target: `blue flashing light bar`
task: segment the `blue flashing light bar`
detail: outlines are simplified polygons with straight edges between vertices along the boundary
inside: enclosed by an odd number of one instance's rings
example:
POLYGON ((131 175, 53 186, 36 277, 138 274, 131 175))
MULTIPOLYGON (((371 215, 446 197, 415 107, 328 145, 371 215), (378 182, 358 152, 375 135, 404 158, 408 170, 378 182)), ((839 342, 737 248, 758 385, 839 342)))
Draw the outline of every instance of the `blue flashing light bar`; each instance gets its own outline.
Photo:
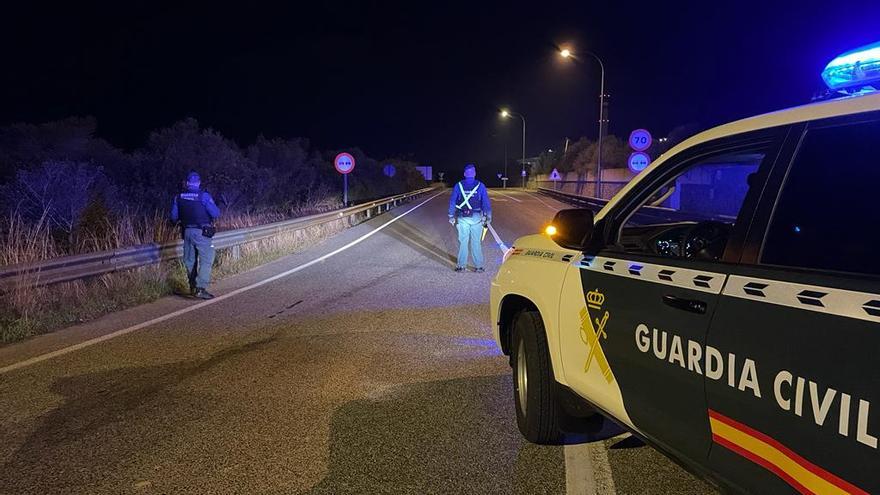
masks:
POLYGON ((880 84, 880 42, 864 46, 840 55, 827 64, 822 73, 822 77, 829 89, 834 90, 852 89, 856 91, 874 83, 880 84))

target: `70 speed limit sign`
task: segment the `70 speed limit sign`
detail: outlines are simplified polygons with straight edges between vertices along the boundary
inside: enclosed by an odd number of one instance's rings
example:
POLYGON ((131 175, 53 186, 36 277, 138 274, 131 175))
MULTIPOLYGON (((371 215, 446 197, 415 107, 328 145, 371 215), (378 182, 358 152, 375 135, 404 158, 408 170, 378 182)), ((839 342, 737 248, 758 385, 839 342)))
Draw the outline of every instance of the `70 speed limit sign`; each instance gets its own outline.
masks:
POLYGON ((649 131, 645 129, 637 129, 632 131, 629 137, 629 144, 632 149, 637 152, 641 152, 647 150, 652 145, 652 137, 649 131))

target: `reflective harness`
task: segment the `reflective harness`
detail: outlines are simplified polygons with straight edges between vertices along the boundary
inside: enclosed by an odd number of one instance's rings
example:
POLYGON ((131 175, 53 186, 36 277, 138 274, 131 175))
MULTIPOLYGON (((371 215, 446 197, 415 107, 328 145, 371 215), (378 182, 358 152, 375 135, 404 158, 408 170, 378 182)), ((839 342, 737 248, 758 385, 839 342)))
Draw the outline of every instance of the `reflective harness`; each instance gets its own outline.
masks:
POLYGON ((466 192, 461 181, 457 184, 462 195, 463 201, 455 207, 459 210, 461 216, 466 217, 470 217, 473 211, 473 207, 471 205, 469 201, 477 192, 481 184, 478 181, 476 185, 470 192, 466 192))

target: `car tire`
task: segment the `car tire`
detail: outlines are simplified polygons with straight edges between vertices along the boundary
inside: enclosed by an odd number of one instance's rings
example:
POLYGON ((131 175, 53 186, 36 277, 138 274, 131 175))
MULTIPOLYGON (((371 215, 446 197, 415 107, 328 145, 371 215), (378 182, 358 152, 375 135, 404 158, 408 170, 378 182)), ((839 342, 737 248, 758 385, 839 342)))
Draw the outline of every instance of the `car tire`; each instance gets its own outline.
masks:
POLYGON ((512 325, 512 361, 514 398, 518 429, 528 441, 539 444, 560 444, 563 439, 563 432, 560 427, 560 419, 563 413, 557 398, 553 373, 543 322, 538 311, 522 310, 515 316, 512 325))

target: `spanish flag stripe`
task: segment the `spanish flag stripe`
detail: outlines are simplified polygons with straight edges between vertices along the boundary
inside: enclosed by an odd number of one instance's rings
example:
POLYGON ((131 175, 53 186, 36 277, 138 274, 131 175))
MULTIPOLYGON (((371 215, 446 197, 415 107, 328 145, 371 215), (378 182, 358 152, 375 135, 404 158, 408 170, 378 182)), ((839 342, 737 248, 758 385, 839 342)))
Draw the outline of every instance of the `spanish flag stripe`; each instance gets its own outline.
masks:
POLYGON ((805 459, 784 445, 767 435, 744 424, 723 415, 715 411, 709 410, 709 416, 726 424, 773 447, 807 470, 835 484, 839 481, 843 486, 838 485, 845 490, 858 490, 858 488, 851 485, 805 459))
POLYGON ((709 409, 710 423, 714 441, 744 456, 777 474, 803 493, 818 493, 865 494, 868 493, 808 461, 779 442, 765 434, 714 411, 709 409), (780 470, 786 474, 782 477, 780 470), (731 448, 732 444, 738 448, 731 448), (760 463, 756 458, 762 459, 760 463), (768 467, 768 463, 774 467, 768 467))
POLYGON ((813 493, 784 471, 779 467, 773 464, 767 460, 748 451, 731 442, 730 442, 719 436, 713 434, 713 439, 717 444, 721 445, 761 466, 777 475, 802 494, 809 495, 813 493))

